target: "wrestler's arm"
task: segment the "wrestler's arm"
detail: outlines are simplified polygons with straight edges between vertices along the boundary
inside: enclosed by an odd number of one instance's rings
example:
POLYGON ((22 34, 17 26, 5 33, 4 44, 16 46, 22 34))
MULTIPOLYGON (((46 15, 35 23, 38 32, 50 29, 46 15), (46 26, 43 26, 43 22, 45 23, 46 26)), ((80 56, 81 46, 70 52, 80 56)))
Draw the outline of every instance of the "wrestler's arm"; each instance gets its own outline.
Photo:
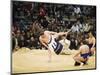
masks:
POLYGON ((59 32, 59 33, 51 31, 45 31, 45 34, 49 34, 59 36, 67 35, 69 33, 67 32, 59 32))
POLYGON ((56 34, 59 36, 63 36, 63 35, 67 36, 70 31, 71 33, 72 29, 70 29, 66 32, 60 32, 56 34))
POLYGON ((67 37, 68 32, 60 32, 55 35, 61 36, 66 35, 67 37))
POLYGON ((50 34, 53 35, 57 34, 57 32, 49 31, 45 31, 46 34, 50 34))
POLYGON ((93 38, 93 43, 92 48, 94 48, 95 44, 95 38, 93 38))
POLYGON ((51 51, 49 47, 46 45, 48 44, 46 44, 42 41, 41 36, 39 39, 41 44, 48 49, 48 51, 49 55, 48 53, 49 58, 49 62, 51 62, 51 51))

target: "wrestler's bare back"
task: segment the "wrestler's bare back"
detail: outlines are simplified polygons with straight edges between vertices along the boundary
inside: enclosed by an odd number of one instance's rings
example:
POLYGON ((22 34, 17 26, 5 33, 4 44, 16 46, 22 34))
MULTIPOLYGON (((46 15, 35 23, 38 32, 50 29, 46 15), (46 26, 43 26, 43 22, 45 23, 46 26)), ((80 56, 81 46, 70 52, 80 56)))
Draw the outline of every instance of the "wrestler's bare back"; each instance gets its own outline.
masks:
POLYGON ((89 53, 89 49, 88 45, 82 45, 82 47, 81 45, 79 49, 81 54, 89 53))

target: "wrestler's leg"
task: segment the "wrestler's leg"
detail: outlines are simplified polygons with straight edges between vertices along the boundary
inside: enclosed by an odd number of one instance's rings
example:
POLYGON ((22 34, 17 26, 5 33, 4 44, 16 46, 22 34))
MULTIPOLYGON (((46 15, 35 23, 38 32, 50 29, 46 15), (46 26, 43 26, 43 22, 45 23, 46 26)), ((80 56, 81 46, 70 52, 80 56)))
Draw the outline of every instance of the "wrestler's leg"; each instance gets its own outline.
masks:
POLYGON ((75 56, 77 57, 73 57, 73 58, 75 61, 76 62, 82 65, 85 64, 83 62, 87 61, 87 60, 80 56, 75 56))

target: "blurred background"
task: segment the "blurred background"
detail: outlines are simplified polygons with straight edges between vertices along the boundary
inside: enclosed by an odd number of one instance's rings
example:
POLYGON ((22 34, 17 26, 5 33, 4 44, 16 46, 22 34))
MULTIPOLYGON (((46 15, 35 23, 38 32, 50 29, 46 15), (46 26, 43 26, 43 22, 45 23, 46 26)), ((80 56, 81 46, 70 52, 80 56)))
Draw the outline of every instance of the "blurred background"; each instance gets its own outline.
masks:
POLYGON ((14 50, 17 46, 18 48, 25 47, 32 49, 42 49, 42 47, 40 43, 38 37, 39 39, 39 34, 41 30, 42 29, 52 31, 58 32, 67 31, 70 29, 72 30, 68 36, 66 38, 71 41, 70 49, 73 50, 73 49, 76 50, 78 49, 83 38, 84 39, 85 39, 89 37, 88 33, 91 32, 96 39, 96 6, 79 5, 61 4, 46 3, 30 2, 12 1, 12 23, 11 27, 12 39, 12 50, 14 50))

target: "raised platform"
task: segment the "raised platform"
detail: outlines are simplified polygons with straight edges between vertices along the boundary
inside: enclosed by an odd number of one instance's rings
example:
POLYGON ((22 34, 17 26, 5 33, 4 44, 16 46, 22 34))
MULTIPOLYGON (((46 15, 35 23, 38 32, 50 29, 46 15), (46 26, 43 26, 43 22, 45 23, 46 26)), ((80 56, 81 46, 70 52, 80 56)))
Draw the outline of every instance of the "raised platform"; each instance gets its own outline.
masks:
POLYGON ((74 50, 70 52, 72 52, 72 55, 57 55, 53 53, 52 54, 52 61, 50 62, 48 62, 48 51, 46 50, 29 50, 25 49, 21 50, 21 49, 17 51, 12 54, 12 72, 15 73, 22 73, 37 72, 41 72, 54 71, 58 71, 69 70, 73 70, 88 69, 95 69, 95 56, 90 57, 89 62, 88 60, 88 65, 75 67, 74 64, 73 55, 74 57, 74 55, 77 51, 74 50))

